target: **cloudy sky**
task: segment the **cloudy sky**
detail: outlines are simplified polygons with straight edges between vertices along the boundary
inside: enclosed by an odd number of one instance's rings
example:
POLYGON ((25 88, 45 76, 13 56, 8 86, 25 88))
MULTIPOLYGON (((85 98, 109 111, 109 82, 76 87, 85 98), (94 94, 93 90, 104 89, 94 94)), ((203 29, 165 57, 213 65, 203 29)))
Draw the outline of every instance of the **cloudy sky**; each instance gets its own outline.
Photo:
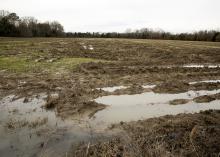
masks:
POLYGON ((136 29, 146 27, 159 29, 160 28, 166 31, 177 32, 195 31, 201 29, 220 29, 220 0, 0 0, 0 8, 11 12, 15 12, 20 16, 33 16, 40 21, 57 20, 63 25, 66 31, 77 31, 88 32, 86 31, 94 32, 110 32, 114 31, 123 32, 128 28, 136 29))

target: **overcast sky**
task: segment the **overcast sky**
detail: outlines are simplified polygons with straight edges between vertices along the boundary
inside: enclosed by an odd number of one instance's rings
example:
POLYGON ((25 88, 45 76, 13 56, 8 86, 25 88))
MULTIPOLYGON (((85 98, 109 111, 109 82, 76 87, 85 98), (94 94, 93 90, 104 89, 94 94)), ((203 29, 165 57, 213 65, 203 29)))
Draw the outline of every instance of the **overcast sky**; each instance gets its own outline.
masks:
POLYGON ((114 31, 123 32, 128 28, 136 29, 145 27, 154 28, 160 28, 166 31, 177 32, 193 31, 203 29, 220 29, 220 0, 0 0, 0 8, 11 12, 15 12, 20 16, 33 16, 40 21, 57 20, 63 25, 66 31, 77 31, 88 32, 86 31, 94 32, 110 32, 114 31))

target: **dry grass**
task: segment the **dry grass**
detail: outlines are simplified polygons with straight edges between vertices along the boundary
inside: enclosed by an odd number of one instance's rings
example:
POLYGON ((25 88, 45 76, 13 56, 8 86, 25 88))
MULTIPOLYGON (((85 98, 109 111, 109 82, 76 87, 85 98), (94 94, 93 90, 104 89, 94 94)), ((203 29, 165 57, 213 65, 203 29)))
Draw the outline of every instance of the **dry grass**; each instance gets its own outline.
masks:
POLYGON ((39 126, 45 125, 48 121, 48 118, 39 118, 33 121, 29 121, 25 119, 23 120, 9 119, 9 120, 6 124, 6 128, 10 129, 11 130, 22 128, 24 127, 35 128, 39 126))
POLYGON ((218 156, 220 151, 219 142, 220 135, 219 118, 220 111, 205 111, 205 112, 194 114, 182 114, 175 116, 167 116, 134 122, 120 124, 117 127, 123 128, 125 131, 122 136, 123 137, 114 138, 106 142, 99 142, 99 143, 90 145, 89 150, 88 149, 88 145, 81 145, 76 152, 75 156, 84 157, 91 156, 89 157, 103 156, 110 157, 114 156, 127 157, 172 157, 176 156, 180 157, 195 156, 202 156, 206 157, 213 156, 218 156), (86 154, 86 150, 89 152, 86 154))

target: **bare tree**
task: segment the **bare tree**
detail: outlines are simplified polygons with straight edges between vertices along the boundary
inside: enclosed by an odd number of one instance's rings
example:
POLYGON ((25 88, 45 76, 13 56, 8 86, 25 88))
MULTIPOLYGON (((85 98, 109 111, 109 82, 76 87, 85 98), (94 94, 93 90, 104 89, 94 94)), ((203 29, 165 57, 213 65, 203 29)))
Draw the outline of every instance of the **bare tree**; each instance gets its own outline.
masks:
POLYGON ((9 12, 4 10, 0 10, 0 19, 2 19, 4 17, 9 15, 10 13, 9 12))

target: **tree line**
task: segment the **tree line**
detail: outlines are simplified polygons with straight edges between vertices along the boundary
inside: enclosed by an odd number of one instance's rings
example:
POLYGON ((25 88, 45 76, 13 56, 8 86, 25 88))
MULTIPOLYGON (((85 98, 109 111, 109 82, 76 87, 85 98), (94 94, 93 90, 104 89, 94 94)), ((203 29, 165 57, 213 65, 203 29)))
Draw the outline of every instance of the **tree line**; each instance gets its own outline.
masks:
POLYGON ((82 37, 91 38, 120 38, 139 39, 153 39, 172 40, 177 40, 196 41, 205 41, 220 42, 220 32, 218 31, 213 30, 209 31, 205 30, 192 33, 187 33, 173 34, 169 32, 159 31, 155 31, 151 29, 146 28, 138 30, 131 32, 119 33, 115 32, 111 33, 88 33, 90 32, 84 33, 79 32, 71 33, 72 32, 66 33, 66 37, 71 37, 84 38, 82 37))
POLYGON ((42 23, 38 22, 38 20, 33 17, 24 17, 20 18, 16 13, 11 13, 7 11, 1 10, 0 13, 0 36, 9 37, 61 37, 65 36, 64 29, 62 25, 58 22, 57 21, 49 22, 44 22, 42 23))
POLYGON ((106 33, 92 32, 94 33, 86 32, 87 33, 79 32, 64 32, 64 28, 60 23, 56 21, 50 22, 38 22, 38 20, 33 17, 20 17, 15 13, 11 13, 7 11, 1 10, 0 13, 0 36, 11 37, 58 37, 81 38, 119 38, 142 39, 154 39, 175 40, 179 40, 202 41, 207 41, 220 42, 220 31, 214 30, 207 30, 190 33, 183 33, 175 34, 167 32, 160 30, 156 30, 145 28, 133 31, 129 30, 123 33, 112 32, 106 33))

